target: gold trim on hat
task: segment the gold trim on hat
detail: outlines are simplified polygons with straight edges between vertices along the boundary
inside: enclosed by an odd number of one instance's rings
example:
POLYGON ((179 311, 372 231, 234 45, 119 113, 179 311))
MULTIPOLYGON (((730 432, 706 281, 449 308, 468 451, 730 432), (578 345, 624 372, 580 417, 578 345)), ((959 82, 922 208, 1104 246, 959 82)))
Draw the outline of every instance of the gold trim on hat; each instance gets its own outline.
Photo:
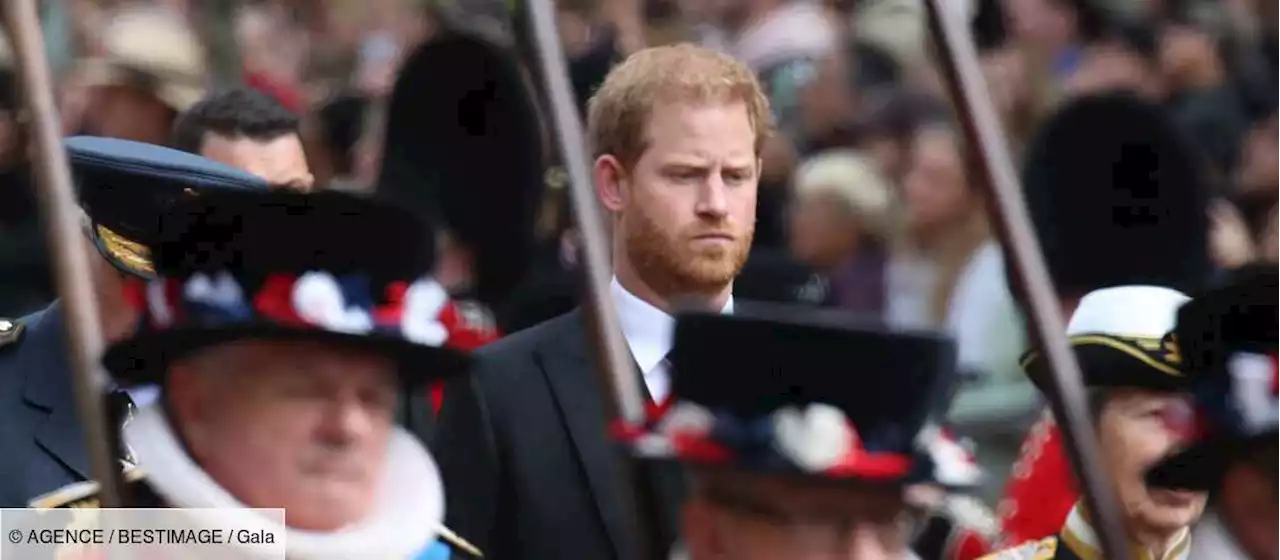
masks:
POLYGON ((142 244, 129 239, 100 224, 95 226, 96 233, 108 253, 114 258, 120 261, 130 268, 154 275, 154 266, 150 259, 150 253, 148 248, 142 244))
MULTIPOLYGON (((1095 345, 1105 346, 1129 355, 1160 372, 1175 377, 1183 377, 1184 373, 1180 370, 1181 358, 1176 337, 1168 336, 1161 338, 1135 337, 1125 337, 1097 334, 1074 335, 1068 338, 1071 347, 1095 345)), ((1020 362, 1021 368, 1025 370, 1032 362, 1040 357, 1040 353, 1034 350, 1027 353, 1020 362)))

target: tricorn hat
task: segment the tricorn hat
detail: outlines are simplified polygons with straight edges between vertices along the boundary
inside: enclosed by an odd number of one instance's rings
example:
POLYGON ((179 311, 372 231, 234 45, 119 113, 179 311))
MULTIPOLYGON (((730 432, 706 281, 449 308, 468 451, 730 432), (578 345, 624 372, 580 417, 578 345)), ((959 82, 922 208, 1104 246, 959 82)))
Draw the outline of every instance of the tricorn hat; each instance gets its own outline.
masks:
MULTIPOLYGON (((1189 382, 1173 332, 1179 307, 1189 300, 1186 295, 1173 289, 1153 286, 1119 286, 1092 291, 1081 299, 1066 328, 1069 343, 1079 362, 1085 387, 1143 387, 1162 390, 1186 389, 1189 382)), ((1024 355, 1021 362, 1023 369, 1042 392, 1049 390, 1047 362, 1040 351, 1033 350, 1024 355)))
POLYGON ((132 276, 150 278, 154 272, 147 246, 157 240, 160 216, 182 196, 221 190, 267 191, 269 185, 263 179, 241 170, 195 155, 151 144, 103 137, 78 136, 65 140, 65 146, 75 180, 80 205, 88 219, 89 235, 100 254, 118 269, 132 276))
POLYGON ((432 270, 433 252, 421 221, 411 212, 383 202, 339 192, 318 193, 225 191, 188 197, 161 218, 159 239, 152 247, 157 279, 130 283, 126 298, 143 316, 137 334, 108 348, 103 362, 121 384, 160 382, 169 364, 208 346, 246 339, 308 340, 370 349, 396 359, 408 383, 465 372, 466 357, 443 348, 448 335, 438 318, 448 298, 443 289, 428 276, 432 270))
MULTIPOLYGON (((1156 486, 1203 490, 1214 490, 1232 461, 1267 442, 1275 444, 1277 436, 1277 418, 1280 413, 1280 383, 1277 376, 1278 307, 1277 302, 1278 277, 1275 265, 1251 265, 1233 272, 1226 284, 1192 300, 1178 314, 1177 333, 1188 370, 1196 372, 1193 388, 1198 435, 1190 446, 1159 464, 1149 472, 1148 480, 1156 486)), ((1268 452, 1274 461, 1275 449, 1268 452)))
POLYGON ((921 470, 933 467, 921 461, 919 437, 945 381, 953 375, 955 352, 950 340, 928 334, 896 333, 870 327, 844 325, 792 310, 764 315, 688 313, 678 316, 669 360, 673 371, 672 399, 653 413, 644 427, 617 426, 615 432, 639 457, 763 473, 847 482, 903 484, 916 481, 921 470))

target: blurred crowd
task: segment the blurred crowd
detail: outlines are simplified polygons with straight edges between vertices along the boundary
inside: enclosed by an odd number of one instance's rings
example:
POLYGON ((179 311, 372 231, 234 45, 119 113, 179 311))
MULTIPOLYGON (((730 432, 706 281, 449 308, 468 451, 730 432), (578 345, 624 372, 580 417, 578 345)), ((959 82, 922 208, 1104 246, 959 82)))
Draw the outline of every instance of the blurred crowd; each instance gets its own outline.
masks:
MULTIPOLYGON (((979 441, 979 458, 995 481, 985 496, 993 503, 1028 426, 1040 410, 1039 396, 1017 366, 1026 343, 1018 307, 1005 282, 1004 260, 975 177, 973 147, 966 146, 944 90, 919 0, 560 0, 558 24, 581 109, 613 63, 645 45, 690 41, 727 51, 758 73, 770 99, 778 132, 766 145, 753 253, 735 291, 737 297, 809 303, 854 312, 905 328, 943 329, 956 337, 964 383, 949 414, 979 441)), ((451 18, 486 19, 496 8, 478 0, 443 4, 417 0, 281 0, 240 2, 55 0, 40 3, 64 131, 171 144, 175 118, 211 90, 240 84, 266 93, 300 118, 300 136, 312 176, 278 179, 298 187, 372 190, 377 185, 387 123, 383 117, 402 61, 451 18)), ((1277 259, 1277 17, 1275 0, 971 0, 955 4, 968 15, 991 97, 1026 183, 1037 173, 1069 175, 1070 170, 1026 165, 1042 123, 1062 104, 1084 95, 1121 89, 1158 105, 1191 141, 1207 172, 1200 187, 1209 196, 1207 246, 1214 268, 1227 269, 1261 258, 1277 259)), ((9 51, 0 56, 0 313, 13 318, 40 308, 55 296, 35 207, 24 120, 9 51)), ((577 242, 555 156, 550 158, 532 258, 522 282, 479 294, 507 334, 575 306, 577 242)), ((486 268, 469 269, 445 253, 439 276, 454 292, 475 288, 486 268)))

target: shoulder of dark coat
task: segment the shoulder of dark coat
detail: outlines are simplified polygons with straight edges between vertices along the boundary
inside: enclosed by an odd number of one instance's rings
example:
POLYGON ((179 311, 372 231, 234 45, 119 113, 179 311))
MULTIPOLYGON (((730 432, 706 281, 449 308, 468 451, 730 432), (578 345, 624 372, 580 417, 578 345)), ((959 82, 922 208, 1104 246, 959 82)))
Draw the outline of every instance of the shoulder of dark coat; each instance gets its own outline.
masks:
POLYGON ((553 342, 565 342, 563 337, 572 336, 583 331, 584 313, 580 310, 575 310, 526 329, 508 335, 477 350, 474 355, 476 360, 476 370, 485 370, 489 364, 506 364, 513 360, 527 360, 532 358, 532 354, 548 343, 553 342))

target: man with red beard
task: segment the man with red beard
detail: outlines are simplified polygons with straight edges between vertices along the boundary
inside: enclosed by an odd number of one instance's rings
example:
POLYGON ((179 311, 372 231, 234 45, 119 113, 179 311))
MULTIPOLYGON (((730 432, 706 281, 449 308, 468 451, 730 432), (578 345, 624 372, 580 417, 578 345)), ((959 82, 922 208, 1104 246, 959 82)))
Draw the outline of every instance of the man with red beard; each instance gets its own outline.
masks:
MULTIPOLYGON (((588 130, 595 157, 594 177, 599 201, 611 213, 614 235, 612 300, 636 365, 651 398, 662 402, 668 395, 672 375, 665 361, 671 342, 673 298, 692 298, 711 309, 729 312, 733 307, 733 282, 747 256, 753 233, 761 149, 770 125, 768 104, 752 71, 730 57, 702 48, 683 45, 642 50, 612 70, 589 104, 588 130)), ((450 516, 458 532, 494 558, 581 559, 635 558, 638 554, 637 535, 632 535, 626 495, 620 486, 622 459, 607 437, 607 418, 588 340, 590 329, 583 311, 576 310, 480 349, 474 381, 447 388, 435 444, 449 491, 450 516)), ((675 490, 681 482, 662 476, 661 487, 675 490)))

